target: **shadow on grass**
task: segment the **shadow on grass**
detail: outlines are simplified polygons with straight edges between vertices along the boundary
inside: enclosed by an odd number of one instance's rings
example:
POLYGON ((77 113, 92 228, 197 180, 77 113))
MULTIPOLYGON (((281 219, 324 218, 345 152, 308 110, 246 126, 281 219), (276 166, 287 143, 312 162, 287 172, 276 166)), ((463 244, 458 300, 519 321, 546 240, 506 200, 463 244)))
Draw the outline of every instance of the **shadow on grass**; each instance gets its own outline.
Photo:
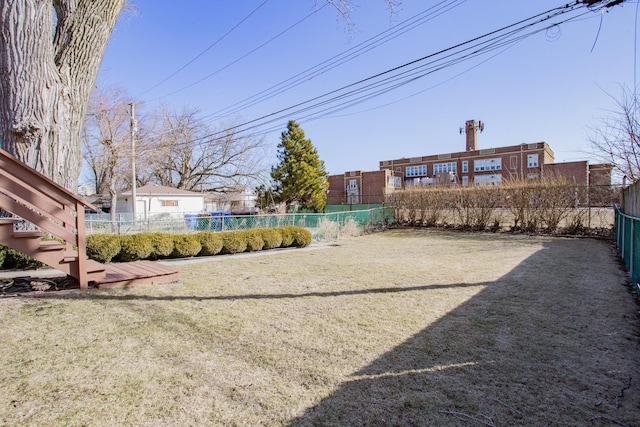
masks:
MULTIPOLYGON (((333 297, 423 291, 450 288, 484 287, 476 295, 421 331, 350 375, 347 380, 287 424, 291 427, 311 426, 570 425, 635 425, 640 404, 640 368, 637 363, 639 326, 637 321, 622 320, 622 314, 636 310, 623 284, 625 280, 605 243, 558 239, 550 241, 506 275, 491 283, 458 283, 321 292, 206 296, 182 296, 116 295, 108 293, 86 292, 58 296, 64 298, 131 301, 291 299, 314 297, 333 297)), ((460 254, 460 262, 464 262, 465 254, 460 254)))
MULTIPOLYGON (((639 382, 624 393, 627 401, 623 404, 614 400, 631 377, 637 380, 640 370, 629 354, 618 354, 612 350, 625 341, 620 335, 620 315, 611 311, 627 293, 625 289, 611 280, 625 282, 611 256, 594 257, 591 252, 573 253, 568 265, 565 251, 570 241, 559 240, 544 244, 544 249, 531 256, 516 268, 428 327, 353 374, 332 393, 289 423, 289 427, 308 426, 548 425, 637 425, 639 382), (617 287, 620 293, 610 292, 617 287)), ((639 351, 637 340, 625 348, 639 351)), ((620 311, 630 307, 623 304, 620 311)))
POLYGON ((293 293, 269 294, 246 294, 211 296, 179 295, 166 295, 162 296, 146 295, 124 295, 98 294, 91 291, 71 294, 41 294, 42 297, 52 298, 75 299, 111 300, 128 301, 133 300, 166 301, 182 301, 186 300, 205 301, 209 300, 214 301, 240 300, 283 299, 292 299, 314 297, 329 297, 352 296, 372 294, 383 294, 435 290, 441 289, 474 287, 483 286, 483 284, 473 283, 463 283, 459 284, 449 284, 427 285, 400 287, 389 287, 368 289, 321 292, 293 293))

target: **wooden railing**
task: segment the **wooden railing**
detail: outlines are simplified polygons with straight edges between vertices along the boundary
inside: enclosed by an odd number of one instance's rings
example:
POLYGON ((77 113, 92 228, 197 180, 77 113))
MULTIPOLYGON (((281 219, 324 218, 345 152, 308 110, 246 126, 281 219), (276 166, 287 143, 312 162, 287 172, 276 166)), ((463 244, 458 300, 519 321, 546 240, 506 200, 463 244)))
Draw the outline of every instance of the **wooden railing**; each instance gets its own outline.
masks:
POLYGON ((77 278, 81 288, 86 288, 88 284, 88 273, 86 251, 84 218, 85 208, 94 209, 94 207, 71 192, 50 179, 19 161, 7 152, 0 148, 0 208, 13 214, 33 224, 37 227, 65 242, 67 252, 77 251, 77 261, 72 263, 70 275, 77 278))

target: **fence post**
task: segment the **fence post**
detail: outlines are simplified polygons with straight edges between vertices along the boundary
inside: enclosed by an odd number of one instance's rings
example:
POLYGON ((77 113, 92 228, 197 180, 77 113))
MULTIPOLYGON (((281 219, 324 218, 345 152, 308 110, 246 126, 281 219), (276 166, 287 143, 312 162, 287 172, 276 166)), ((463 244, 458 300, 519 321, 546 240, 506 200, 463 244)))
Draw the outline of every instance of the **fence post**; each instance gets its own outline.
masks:
POLYGON ((617 236, 616 236, 618 248, 620 248, 623 242, 622 241, 622 216, 620 208, 616 208, 616 226, 617 236))
POLYGON ((372 231, 374 226, 373 215, 373 209, 370 209, 369 212, 369 216, 370 228, 372 231))
POLYGON ((635 224, 635 220, 631 218, 630 242, 630 263, 629 261, 630 269, 630 277, 633 278, 635 269, 634 266, 634 248, 635 238, 634 234, 635 224))

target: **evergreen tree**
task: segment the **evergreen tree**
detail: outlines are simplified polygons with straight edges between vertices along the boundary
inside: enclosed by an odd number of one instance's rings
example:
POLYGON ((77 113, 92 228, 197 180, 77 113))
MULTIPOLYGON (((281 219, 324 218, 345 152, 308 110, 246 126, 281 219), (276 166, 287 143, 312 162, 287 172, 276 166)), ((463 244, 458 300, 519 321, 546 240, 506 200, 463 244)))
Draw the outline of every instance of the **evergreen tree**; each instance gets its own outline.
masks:
POLYGON ((303 208, 319 211, 323 209, 326 203, 326 196, 329 185, 324 164, 320 159, 316 150, 309 139, 305 139, 305 133, 295 121, 289 120, 287 130, 281 134, 281 141, 278 146, 278 154, 279 164, 272 168, 271 175, 274 182, 274 190, 276 201, 285 203, 287 207, 296 202, 303 208))

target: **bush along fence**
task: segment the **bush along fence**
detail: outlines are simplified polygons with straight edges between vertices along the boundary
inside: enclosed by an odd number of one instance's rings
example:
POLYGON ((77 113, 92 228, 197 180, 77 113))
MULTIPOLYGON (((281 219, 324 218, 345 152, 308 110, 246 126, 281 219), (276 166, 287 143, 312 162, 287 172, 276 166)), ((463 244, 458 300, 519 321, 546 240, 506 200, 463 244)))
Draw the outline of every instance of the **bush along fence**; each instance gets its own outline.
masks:
POLYGON ((99 262, 105 263, 113 261, 118 262, 126 262, 140 260, 153 260, 173 258, 185 258, 199 256, 211 256, 221 254, 232 254, 280 248, 297 247, 307 247, 312 241, 312 236, 310 231, 304 228, 295 226, 284 226, 286 227, 230 231, 217 233, 209 231, 181 234, 174 234, 158 232, 148 232, 136 234, 121 235, 111 234, 94 234, 87 236, 87 253, 88 257, 99 262))
POLYGON ((146 219, 135 220, 129 215, 118 215, 115 222, 110 221, 108 215, 103 214, 95 215, 87 215, 86 222, 86 234, 134 234, 144 232, 186 233, 209 232, 221 232, 262 228, 275 228, 287 226, 297 226, 310 230, 314 239, 328 239, 335 238, 331 233, 339 233, 349 234, 363 232, 381 225, 393 222, 393 209, 381 207, 373 209, 325 213, 304 213, 264 215, 233 215, 226 213, 185 214, 181 217, 169 217, 165 215, 150 216, 146 219))
POLYGON ((615 236, 617 249, 622 259, 629 274, 631 283, 636 292, 640 295, 640 218, 625 214, 617 205, 615 211, 615 236))
POLYGON ((387 204, 395 207, 395 217, 398 223, 416 226, 444 226, 464 229, 497 231, 502 230, 529 232, 560 232, 568 234, 592 234, 611 233, 614 217, 612 207, 618 193, 615 189, 608 187, 590 188, 584 185, 581 186, 558 177, 550 177, 543 180, 516 180, 495 186, 417 186, 390 193, 386 199, 387 204))

